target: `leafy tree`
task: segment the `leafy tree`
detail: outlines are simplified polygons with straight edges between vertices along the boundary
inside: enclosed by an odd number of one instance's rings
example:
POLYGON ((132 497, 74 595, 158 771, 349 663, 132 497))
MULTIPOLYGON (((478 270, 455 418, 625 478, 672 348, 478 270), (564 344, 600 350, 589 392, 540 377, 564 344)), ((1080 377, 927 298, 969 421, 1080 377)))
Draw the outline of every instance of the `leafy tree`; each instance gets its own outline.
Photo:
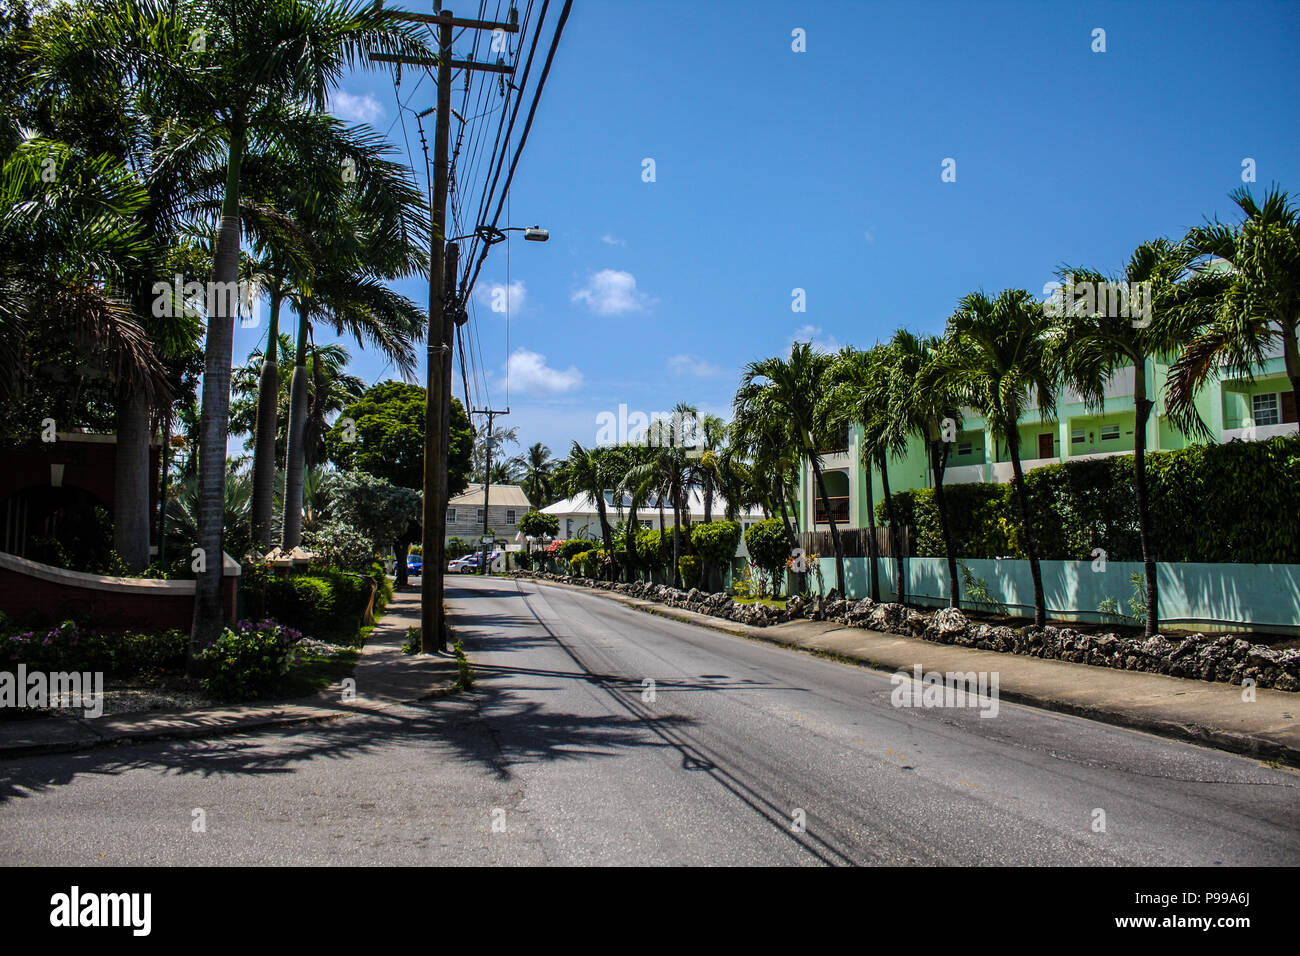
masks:
MULTIPOLYGON (((427 390, 421 386, 388 380, 367 389, 357 401, 343 409, 325 438, 327 454, 337 467, 346 470, 356 469, 422 493, 427 390)), ((451 399, 448 466, 448 497, 460 494, 468 487, 473 435, 468 417, 458 399, 451 399)), ((407 584, 406 556, 412 543, 420 539, 419 515, 395 541, 398 585, 407 584)))
POLYGON ((398 486, 362 471, 334 472, 330 478, 330 490, 329 519, 340 521, 357 529, 371 538, 374 543, 384 549, 395 543, 419 517, 420 495, 414 490, 398 486))
POLYGON ((559 520, 557 516, 534 509, 525 513, 518 522, 519 531, 536 539, 540 539, 548 535, 553 538, 559 534, 559 520))
POLYGON ((790 554, 787 537, 780 521, 776 519, 768 519, 751 526, 744 534, 746 545, 753 563, 770 576, 774 594, 779 591, 783 573, 790 554))
POLYGON ((718 521, 694 525, 691 530, 691 542, 696 554, 702 561, 702 575, 705 586, 712 590, 715 572, 719 568, 730 563, 735 555, 742 533, 741 525, 735 521, 718 521))

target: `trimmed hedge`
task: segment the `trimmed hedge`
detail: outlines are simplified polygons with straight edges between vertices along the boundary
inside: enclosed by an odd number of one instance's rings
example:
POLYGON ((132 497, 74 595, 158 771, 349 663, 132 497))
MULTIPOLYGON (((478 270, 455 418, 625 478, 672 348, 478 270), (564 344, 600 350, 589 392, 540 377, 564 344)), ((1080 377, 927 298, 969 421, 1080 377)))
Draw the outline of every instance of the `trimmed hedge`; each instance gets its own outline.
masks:
MULTIPOLYGON (((1161 562, 1300 564, 1300 436, 1280 436, 1264 441, 1191 446, 1177 451, 1147 453, 1146 459, 1155 554, 1161 562)), ((1138 531, 1133 456, 1072 461, 1038 468, 1025 474, 1032 524, 1042 560, 1092 560, 1094 549, 1103 549, 1109 561, 1140 561, 1142 556, 1138 531)), ((1010 483, 944 485, 954 544, 958 557, 987 558, 1002 556, 1024 557, 1013 487, 1010 483)), ((893 495, 901 524, 912 526, 915 555, 936 557, 944 554, 932 489, 915 489, 893 495)), ((876 503, 879 520, 888 523, 884 501, 876 503)))
MULTIPOLYGON (((371 584, 366 578, 348 574, 332 569, 322 569, 303 574, 269 578, 266 588, 266 616, 317 640, 330 643, 355 645, 359 642, 362 617, 370 597, 371 584)), ((381 585, 381 591, 376 593, 376 607, 385 602, 390 590, 381 585)))

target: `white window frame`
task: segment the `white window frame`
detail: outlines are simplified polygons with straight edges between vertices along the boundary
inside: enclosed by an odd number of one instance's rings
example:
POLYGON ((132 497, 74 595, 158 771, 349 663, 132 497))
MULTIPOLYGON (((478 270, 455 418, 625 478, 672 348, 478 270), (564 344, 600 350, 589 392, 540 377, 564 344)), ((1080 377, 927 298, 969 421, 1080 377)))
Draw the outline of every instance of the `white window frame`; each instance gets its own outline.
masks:
POLYGON ((1109 441, 1118 440, 1121 436, 1121 427, 1117 424, 1105 425, 1101 426, 1099 436, 1101 441, 1109 441), (1114 434, 1109 434, 1112 430, 1114 434))
POLYGON ((457 520, 457 510, 453 507, 449 507, 447 510, 447 514, 446 521, 449 523, 455 523, 457 520))
POLYGON ((476 508, 476 523, 481 523, 484 519, 484 508, 476 508))
POLYGON ((1272 392, 1268 393, 1259 393, 1251 396, 1251 419, 1256 426, 1265 425, 1275 425, 1281 423, 1281 406, 1279 393, 1272 392), (1256 402, 1260 399, 1270 399, 1271 408, 1261 408, 1256 402))
POLYGON ((516 510, 512 508, 506 510, 506 524, 513 525, 517 523, 516 518, 516 510))

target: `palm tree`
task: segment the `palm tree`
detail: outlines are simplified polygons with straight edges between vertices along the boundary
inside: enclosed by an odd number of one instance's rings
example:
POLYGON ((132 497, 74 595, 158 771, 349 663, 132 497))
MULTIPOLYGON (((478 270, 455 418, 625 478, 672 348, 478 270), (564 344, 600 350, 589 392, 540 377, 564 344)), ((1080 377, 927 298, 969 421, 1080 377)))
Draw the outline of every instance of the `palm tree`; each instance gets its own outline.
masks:
POLYGON ((1139 319, 1106 313, 1131 310, 1096 309, 1086 315, 1082 298, 1074 310, 1061 309, 1051 340, 1064 383, 1078 392, 1089 408, 1103 409, 1106 384, 1121 368, 1132 367, 1134 376, 1134 485, 1147 594, 1146 637, 1154 636, 1159 630, 1158 583, 1146 467, 1147 428, 1154 405, 1147 384, 1147 359, 1169 352, 1185 340, 1186 331, 1173 311, 1179 292, 1176 281, 1186 273, 1193 252, 1186 245, 1178 246, 1162 238, 1144 243, 1134 251, 1121 277, 1108 279, 1095 270, 1064 267, 1057 272, 1062 281, 1062 294, 1073 301, 1076 286, 1094 291, 1093 300, 1099 299, 1094 290, 1123 284, 1127 290, 1149 282, 1151 313, 1139 319))
POLYGON ((896 384, 902 382, 895 372, 898 362, 897 350, 889 344, 878 344, 863 352, 846 347, 836 357, 829 374, 830 385, 825 404, 828 411, 828 425, 838 428, 855 421, 861 429, 860 454, 866 473, 868 528, 869 584, 872 600, 880 601, 880 591, 873 472, 878 470, 881 476, 895 563, 896 601, 903 604, 905 597, 904 558, 900 528, 890 488, 887 466, 889 457, 902 454, 907 446, 904 419, 890 412, 897 407, 891 403, 896 384))
MULTIPOLYGON (((352 63, 367 65, 366 51, 426 56, 431 52, 413 28, 386 16, 378 4, 333 0, 191 0, 182 7, 188 18, 172 18, 171 10, 161 8, 143 24, 146 31, 154 29, 154 23, 185 19, 204 28, 202 52, 190 54, 191 31, 179 29, 174 61, 159 63, 164 85, 172 87, 187 107, 187 115, 206 118, 206 127, 224 140, 227 154, 224 194, 211 276, 218 289, 235 289, 239 269, 241 172, 248 144, 260 138, 288 143, 300 140, 312 113, 325 110, 328 91, 352 63)), ((209 556, 220 556, 225 473, 224 456, 229 410, 234 308, 225 300, 209 316, 202 395, 199 480, 199 545, 209 556)), ((191 645, 193 652, 208 647, 220 633, 224 615, 220 594, 222 562, 210 557, 197 583, 191 645)), ((302 496, 299 491, 285 507, 296 507, 302 496)))
POLYGON ((1176 311, 1184 325, 1190 325, 1195 334, 1170 370, 1168 386, 1168 410, 1183 428, 1204 434, 1209 432, 1194 408, 1194 397, 1212 376, 1225 373, 1252 380, 1256 369, 1266 361, 1269 351, 1280 344, 1284 367, 1295 395, 1300 396, 1300 287, 1295 278, 1300 272, 1300 213, 1285 192, 1274 185, 1259 205, 1245 186, 1230 195, 1243 214, 1243 221, 1235 226, 1216 222, 1190 230, 1184 241, 1189 256, 1199 260, 1195 276, 1185 283, 1176 311))
POLYGON ((925 442, 934 484, 935 500, 949 576, 949 607, 960 607, 960 598, 957 559, 952 539, 951 524, 944 493, 944 479, 949 453, 961 423, 958 399, 950 385, 951 377, 944 373, 943 367, 948 358, 946 342, 934 336, 918 337, 905 330, 898 330, 890 343, 889 353, 894 361, 890 376, 888 416, 906 433, 917 436, 925 442))
POLYGON ((603 454, 604 449, 584 449, 579 442, 573 441, 565 468, 560 477, 567 495, 585 494, 591 497, 597 510, 604 547, 607 553, 612 556, 614 552, 612 530, 608 520, 604 493, 613 483, 603 454))
POLYGON ((757 418, 773 418, 787 423, 795 450, 811 463, 817 490, 826 511, 835 553, 837 589, 841 596, 846 594, 842 543, 830 504, 822 471, 820 450, 826 446, 828 435, 823 395, 829 383, 830 356, 814 349, 809 342, 795 342, 789 359, 771 358, 748 364, 734 400, 735 418, 750 422, 757 418))
POLYGON ((1028 499, 1021 463, 1019 421, 1034 397, 1043 422, 1054 414, 1056 388, 1047 339, 1049 327, 1042 305, 1023 289, 1005 290, 991 300, 982 291, 966 295, 948 321, 946 336, 951 344, 937 380, 958 399, 982 413, 996 438, 1006 443, 1011 460, 1022 533, 1033 582, 1036 626, 1046 626, 1046 604, 1036 541, 1030 520, 1028 499))
POLYGON ((530 446, 523 459, 523 476, 520 483, 525 493, 534 507, 540 508, 554 501, 553 477, 557 462, 551 457, 550 449, 540 441, 530 446))
MULTIPOLYGON (((300 541, 302 480, 312 439, 310 429, 308 356, 312 322, 327 322, 338 335, 349 331, 359 344, 367 338, 391 359, 405 378, 414 374, 415 358, 411 343, 427 323, 423 312, 413 302, 389 289, 384 282, 423 270, 427 262, 424 202, 403 167, 382 158, 390 150, 373 135, 357 129, 340 138, 347 147, 334 155, 339 170, 347 160, 354 172, 345 196, 328 186, 309 193, 293 211, 294 220, 319 251, 312 266, 294 276, 292 297, 298 314, 298 332, 289 408, 289 437, 286 461, 282 547, 290 551, 300 541)), ((320 126, 337 131, 338 121, 326 118, 320 126)), ((322 365, 317 362, 315 384, 320 388, 322 365)), ((323 421, 318 423, 318 436, 323 434, 323 421)))

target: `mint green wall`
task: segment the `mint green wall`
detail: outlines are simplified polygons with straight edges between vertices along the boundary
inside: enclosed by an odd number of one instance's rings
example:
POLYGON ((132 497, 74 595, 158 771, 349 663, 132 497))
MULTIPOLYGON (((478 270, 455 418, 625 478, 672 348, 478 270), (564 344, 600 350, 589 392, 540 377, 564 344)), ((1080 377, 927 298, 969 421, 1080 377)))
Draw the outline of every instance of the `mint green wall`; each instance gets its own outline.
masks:
MULTIPOLYGON (((1161 564, 1157 565, 1161 620, 1180 627, 1208 630, 1241 629, 1300 633, 1300 565, 1216 564, 1161 564)), ((1110 621, 1096 609, 1107 598, 1115 598, 1124 614, 1128 612, 1127 601, 1133 595, 1132 574, 1143 572, 1140 562, 1108 562, 1103 570, 1094 570, 1092 561, 1040 561, 1049 616, 1058 620, 1110 621)), ((985 580, 992 598, 1017 613, 1033 614, 1033 588, 1027 560, 961 559, 977 579, 985 580)), ((935 606, 946 605, 948 596, 947 566, 944 558, 909 558, 904 560, 908 603, 935 606)), ((868 596, 867 558, 845 558, 847 595, 854 600, 868 596)), ((894 600, 894 560, 882 557, 878 563, 883 601, 894 600)), ((835 582, 834 558, 820 558, 823 582, 828 590, 835 582)))

